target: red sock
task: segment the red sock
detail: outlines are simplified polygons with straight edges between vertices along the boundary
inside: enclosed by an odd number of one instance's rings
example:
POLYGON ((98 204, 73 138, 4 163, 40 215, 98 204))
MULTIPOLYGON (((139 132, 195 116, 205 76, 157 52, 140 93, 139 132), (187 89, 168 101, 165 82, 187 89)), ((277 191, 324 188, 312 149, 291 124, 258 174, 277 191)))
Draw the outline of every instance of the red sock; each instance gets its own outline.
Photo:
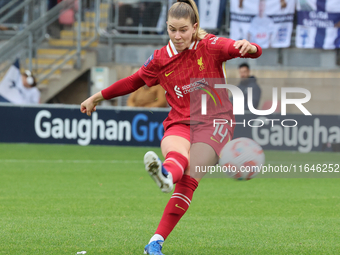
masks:
POLYGON ((165 240, 171 232, 181 218, 185 213, 189 207, 194 192, 198 186, 198 182, 193 178, 188 175, 183 175, 182 179, 176 184, 175 190, 166 207, 165 208, 163 215, 157 229, 155 233, 161 235, 165 240))
POLYGON ((163 164, 164 168, 169 172, 172 174, 173 179, 173 183, 177 183, 182 177, 184 173, 184 170, 187 168, 188 164, 188 160, 186 157, 179 153, 174 151, 170 151, 166 156, 166 158, 163 164))

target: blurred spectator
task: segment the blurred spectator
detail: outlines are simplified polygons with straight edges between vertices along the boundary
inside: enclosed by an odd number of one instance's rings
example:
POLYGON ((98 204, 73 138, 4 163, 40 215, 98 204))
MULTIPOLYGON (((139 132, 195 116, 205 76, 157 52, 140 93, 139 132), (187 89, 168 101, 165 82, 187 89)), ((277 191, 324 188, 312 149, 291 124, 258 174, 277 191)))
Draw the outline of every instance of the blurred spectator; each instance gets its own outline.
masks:
POLYGON ((165 96, 165 91, 160 85, 149 87, 146 85, 134 92, 130 95, 127 101, 127 106, 134 107, 167 107, 167 102, 165 96))
POLYGON ((253 108, 258 109, 259 104, 261 96, 261 90, 257 82, 255 77, 250 75, 250 68, 248 64, 244 63, 239 66, 239 73, 241 80, 240 84, 238 86, 242 91, 244 95, 244 108, 245 110, 249 110, 248 105, 248 88, 252 88, 252 98, 253 108))
POLYGON ((36 86, 37 84, 35 78, 28 69, 24 73, 20 74, 19 63, 18 59, 10 68, 3 79, 0 83, 0 102, 3 102, 17 104, 38 104, 40 100, 40 92, 36 86))

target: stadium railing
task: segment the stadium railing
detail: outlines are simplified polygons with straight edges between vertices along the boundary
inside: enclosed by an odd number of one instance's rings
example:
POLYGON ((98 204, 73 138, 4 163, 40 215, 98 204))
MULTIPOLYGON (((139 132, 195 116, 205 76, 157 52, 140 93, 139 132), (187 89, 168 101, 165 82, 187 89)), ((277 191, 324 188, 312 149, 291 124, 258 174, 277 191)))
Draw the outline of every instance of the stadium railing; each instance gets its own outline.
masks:
POLYGON ((8 39, 15 35, 19 31, 24 29, 47 12, 47 1, 35 0, 28 0, 24 1, 16 0, 9 1, 3 1, 3 3, 0 7, 0 21, 1 27, 0 36, 0 40, 8 39))
MULTIPOLYGON (((82 43, 82 22, 86 17, 81 14, 86 12, 82 8, 84 1, 80 0, 69 0, 61 2, 50 10, 46 11, 46 0, 26 0, 15 8, 15 9, 0 19, 3 20, 11 17, 10 14, 14 15, 20 6, 26 15, 29 15, 30 4, 39 2, 43 6, 45 10, 40 13, 37 18, 21 30, 16 32, 7 42, 0 47, 0 77, 4 74, 16 59, 20 58, 21 64, 31 71, 35 70, 34 74, 37 76, 38 83, 39 83, 47 79, 54 74, 54 72, 63 66, 71 59, 77 58, 75 67, 79 69, 81 64, 81 50, 86 48, 97 39, 97 35, 95 32, 85 43, 82 43), (48 64, 43 68, 38 68, 37 51, 38 48, 43 46, 44 43, 48 41, 47 27, 58 19, 61 13, 69 9, 74 7, 77 2, 79 4, 75 14, 78 22, 75 28, 75 47, 68 47, 66 52, 52 62, 48 64)), ((0 11, 4 12, 11 7, 8 3, 0 11)))
MULTIPOLYGON (((169 39, 166 29, 166 18, 167 12, 174 1, 172 0, 96 0, 107 4, 108 4, 108 15, 104 21, 102 17, 97 22, 107 22, 107 27, 102 27, 96 26, 96 30, 101 37, 101 41, 112 43, 124 43, 145 44, 165 44, 169 39)), ((229 8, 229 0, 227 0, 226 9, 225 13, 222 19, 223 21, 218 28, 207 31, 216 34, 225 35, 225 36, 229 34, 229 19, 230 15, 229 8)))

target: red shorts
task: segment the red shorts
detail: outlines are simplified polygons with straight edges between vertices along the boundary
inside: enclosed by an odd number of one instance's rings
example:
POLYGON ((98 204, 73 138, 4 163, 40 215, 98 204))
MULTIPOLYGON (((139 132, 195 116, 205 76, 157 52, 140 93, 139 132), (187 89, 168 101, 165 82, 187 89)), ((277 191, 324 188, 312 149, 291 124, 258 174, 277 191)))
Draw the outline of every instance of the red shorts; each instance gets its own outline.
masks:
POLYGON ((218 123, 214 128, 212 123, 197 124, 193 125, 178 123, 176 123, 169 126, 167 130, 165 131, 163 139, 168 136, 173 135, 182 137, 188 140, 192 144, 201 142, 209 145, 213 148, 217 155, 220 155, 220 153, 225 144, 231 140, 233 136, 234 129, 227 124, 222 125, 218 123))

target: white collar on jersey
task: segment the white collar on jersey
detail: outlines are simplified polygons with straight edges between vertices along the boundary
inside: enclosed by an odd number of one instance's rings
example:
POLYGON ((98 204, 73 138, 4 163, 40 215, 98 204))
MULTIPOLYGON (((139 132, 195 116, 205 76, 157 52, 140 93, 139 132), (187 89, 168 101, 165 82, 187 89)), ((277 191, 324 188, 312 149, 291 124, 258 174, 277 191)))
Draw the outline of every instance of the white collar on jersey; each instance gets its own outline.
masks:
MULTIPOLYGON (((173 56, 178 54, 178 53, 172 41, 170 39, 169 42, 166 48, 170 58, 173 56)), ((194 49, 196 50, 199 43, 199 41, 194 41, 189 47, 188 49, 190 50, 194 49)))

